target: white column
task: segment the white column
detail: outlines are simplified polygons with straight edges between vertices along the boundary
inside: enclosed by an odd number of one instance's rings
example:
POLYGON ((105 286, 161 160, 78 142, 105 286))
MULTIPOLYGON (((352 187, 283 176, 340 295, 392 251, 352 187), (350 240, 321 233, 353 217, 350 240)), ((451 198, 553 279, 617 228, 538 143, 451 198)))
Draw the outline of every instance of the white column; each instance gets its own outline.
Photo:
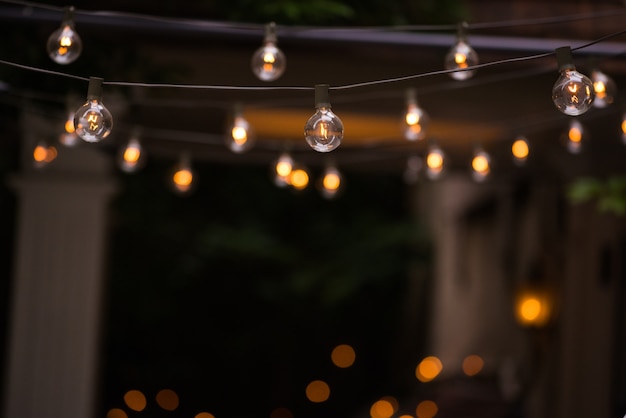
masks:
POLYGON ((88 418, 94 415, 95 388, 98 360, 99 333, 108 201, 114 191, 114 185, 110 178, 109 159, 88 143, 73 149, 61 148, 58 159, 43 171, 30 169, 29 156, 37 138, 50 134, 53 128, 38 117, 26 116, 24 122, 23 154, 24 170, 13 182, 18 196, 18 220, 14 276, 13 280, 5 383, 4 418, 39 418, 43 417, 88 418))

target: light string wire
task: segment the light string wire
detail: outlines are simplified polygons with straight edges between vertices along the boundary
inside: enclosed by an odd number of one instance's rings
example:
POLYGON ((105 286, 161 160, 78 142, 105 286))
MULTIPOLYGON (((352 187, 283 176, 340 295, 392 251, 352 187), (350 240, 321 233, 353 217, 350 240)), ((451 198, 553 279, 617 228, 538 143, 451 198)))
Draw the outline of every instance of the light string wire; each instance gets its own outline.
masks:
MULTIPOLYGON (((405 76, 328 87, 332 90, 343 90, 405 81, 432 76, 448 74, 460 71, 470 71, 505 64, 534 60, 555 55, 554 51, 526 56, 515 57, 478 64, 461 69, 445 69, 405 76)), ((248 86, 214 85, 182 84, 136 82, 120 81, 108 81, 104 80, 103 85, 123 87, 162 88, 204 90, 274 91, 299 90, 313 90, 315 87, 297 86, 248 86)), ((0 64, 11 66, 21 69, 83 81, 89 81, 89 78, 61 72, 26 65, 0 59, 0 64)), ((626 29, 606 35, 584 44, 571 48, 572 51, 579 51, 607 40, 626 34, 626 29)))
MULTIPOLYGON (((560 16, 537 18, 519 19, 504 21, 480 22, 475 23, 467 22, 467 30, 506 28, 535 25, 567 23, 576 21, 620 16, 626 14, 626 7, 608 10, 560 16)), ((171 23, 205 27, 210 25, 250 30, 263 30, 265 25, 250 23, 229 23, 178 18, 171 18, 135 13, 112 11, 89 11, 75 8, 74 15, 86 15, 98 17, 109 17, 113 18, 126 17, 164 23, 171 23)), ((458 24, 421 25, 365 26, 335 27, 331 28, 307 26, 282 26, 286 32, 313 31, 397 31, 449 31, 458 29, 458 24)), ((1 3, 9 4, 52 11, 62 13, 66 8, 55 6, 34 2, 18 0, 0 0, 1 3)))

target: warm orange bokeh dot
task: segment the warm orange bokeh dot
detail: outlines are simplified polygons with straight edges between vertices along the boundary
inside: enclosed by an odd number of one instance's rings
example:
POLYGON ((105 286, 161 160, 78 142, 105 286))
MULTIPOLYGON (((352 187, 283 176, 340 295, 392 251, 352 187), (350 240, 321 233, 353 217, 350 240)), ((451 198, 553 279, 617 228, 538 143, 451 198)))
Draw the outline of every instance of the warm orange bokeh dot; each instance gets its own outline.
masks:
POLYGON ((438 376, 441 371, 443 367, 441 361, 437 357, 433 356, 428 356, 422 360, 419 364, 416 369, 416 377, 422 382, 427 382, 432 380, 438 376))
POLYGON ((390 401, 385 399, 381 399, 373 403, 370 409, 370 414, 371 418, 390 418, 394 413, 394 407, 390 401))
POLYGON ((202 412, 195 415, 194 418, 215 418, 213 414, 206 412, 202 412))
POLYGON ((157 393, 156 397, 156 401, 159 406, 164 410, 173 411, 177 409, 179 404, 179 398, 176 392, 172 390, 168 389, 163 389, 157 393))
POLYGON ((464 372, 467 376, 474 376, 478 374, 482 369, 484 365, 484 361, 480 356, 476 355, 468 355, 463 361, 462 367, 464 372))
POLYGON ((293 418, 293 414, 292 413, 289 409, 281 407, 276 409, 271 412, 270 417, 271 418, 293 418))
POLYGON ((330 393, 330 389, 327 383, 323 381, 319 380, 315 380, 308 384, 306 388, 306 395, 308 399, 312 402, 320 403, 326 401, 329 397, 330 393))
POLYGON ((124 410, 117 408, 112 408, 114 409, 110 409, 107 413, 106 418, 128 418, 128 416, 124 410))
POLYGON ((438 413, 438 408, 435 402, 428 400, 424 400, 418 404, 416 410, 416 414, 417 418, 432 418, 438 413))
POLYGON ((141 391, 137 390, 129 390, 124 396, 124 400, 127 406, 131 409, 135 411, 140 411, 144 410, 147 404, 146 397, 141 391))
POLYGON ((342 344, 335 347, 332 352, 331 355, 332 362, 338 367, 342 368, 346 368, 352 366, 355 360, 355 351, 350 345, 342 344))

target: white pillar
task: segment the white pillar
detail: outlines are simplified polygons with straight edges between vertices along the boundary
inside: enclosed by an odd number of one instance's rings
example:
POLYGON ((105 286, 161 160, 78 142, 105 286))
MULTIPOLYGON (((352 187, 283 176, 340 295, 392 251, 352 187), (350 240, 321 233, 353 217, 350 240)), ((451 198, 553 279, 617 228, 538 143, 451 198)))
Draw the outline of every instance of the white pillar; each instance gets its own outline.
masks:
POLYGON ((61 148, 57 159, 43 171, 31 169, 30 157, 34 145, 38 138, 50 136, 55 127, 38 117, 25 115, 23 122, 23 171, 13 182, 18 196, 18 223, 9 328, 3 416, 7 418, 39 418, 43 417, 88 418, 94 416, 95 387, 98 362, 102 283, 103 279, 107 213, 107 203, 115 188, 111 179, 109 159, 88 143, 72 149, 61 148))

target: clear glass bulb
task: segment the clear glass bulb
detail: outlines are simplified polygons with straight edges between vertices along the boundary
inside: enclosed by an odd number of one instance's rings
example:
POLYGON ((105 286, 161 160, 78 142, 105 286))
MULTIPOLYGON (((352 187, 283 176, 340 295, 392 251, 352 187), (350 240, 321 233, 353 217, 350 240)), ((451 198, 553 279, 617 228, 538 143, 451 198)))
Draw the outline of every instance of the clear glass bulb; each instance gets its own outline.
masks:
POLYGON ((195 184, 194 179, 195 175, 192 169, 189 155, 183 152, 178 162, 173 168, 171 174, 171 186, 176 193, 183 195, 189 194, 192 190, 195 184))
POLYGON ((252 128, 245 118, 242 115, 237 105, 233 122, 228 128, 226 138, 226 144, 230 150, 236 153, 242 153, 249 150, 254 145, 254 136, 252 128))
POLYGON ((458 27, 456 42, 446 55, 444 62, 444 68, 447 70, 461 70, 448 73, 455 80, 465 80, 471 78, 474 74, 476 70, 465 70, 466 68, 477 65, 479 62, 478 56, 476 52, 469 44, 466 39, 467 24, 463 21, 458 27))
POLYGON ((102 84, 102 79, 92 77, 90 80, 87 100, 80 108, 75 111, 74 124, 76 134, 86 142, 98 142, 108 137, 111 132, 113 124, 112 116, 103 104, 101 100, 102 84))
POLYGON ((142 168, 146 159, 142 146, 137 136, 133 135, 126 145, 126 146, 120 149, 118 155, 118 164, 121 170, 127 173, 132 173, 137 171, 142 168))
POLYGON ((343 178, 341 174, 337 168, 333 165, 329 165, 325 170, 321 179, 320 184, 320 190, 323 197, 329 199, 335 198, 343 187, 343 178))
POLYGON ((529 155, 530 151, 529 145, 527 139, 523 136, 518 136, 515 140, 512 145, 511 150, 513 156, 513 160, 517 165, 521 165, 525 164, 529 155))
POLYGON ((423 109, 418 104, 416 99, 414 90, 410 89, 407 93, 407 108, 404 119, 404 135, 407 140, 412 141, 423 139, 426 135, 426 131, 429 121, 429 117, 423 109))
POLYGON ((65 16, 60 27, 51 34, 47 41, 47 50, 49 55, 52 60, 59 64, 69 64, 75 61, 80 55, 82 51, 82 42, 74 27, 73 16, 73 7, 68 7, 65 12, 65 16))
POLYGON ((297 166, 293 168, 288 177, 288 184, 297 190, 302 190, 306 188, 309 184, 310 178, 309 174, 306 168, 302 166, 297 166))
POLYGON ((272 22, 265 26, 265 36, 262 47, 256 50, 251 59, 251 65, 253 73, 262 81, 273 81, 279 78, 284 72, 286 68, 286 58, 283 52, 277 46, 276 25, 272 22))
POLYGON ((471 164, 473 178, 477 181, 481 181, 485 180, 488 176, 491 170, 491 164, 490 157, 483 149, 478 149, 474 154, 471 164))
POLYGON ((579 154, 582 150, 584 135, 584 128, 580 122, 576 120, 572 120, 570 124, 569 128, 564 136, 566 149, 573 154, 579 154))
POLYGON ((337 148, 341 143, 344 133, 344 129, 342 121, 331 111, 331 107, 328 98, 328 85, 317 85, 315 90, 316 102, 316 113, 308 119, 305 125, 304 132, 306 142, 315 150, 319 152, 329 152, 337 148))
POLYGON ((558 110, 567 115, 576 116, 583 114, 591 108, 595 97, 595 93, 593 83, 591 79, 577 71, 572 62, 571 48, 567 47, 561 47, 556 50, 557 61, 559 66, 560 75, 553 86, 552 91, 552 99, 558 110))
POLYGON ((591 74, 591 80, 593 84, 595 95, 593 102, 593 106, 599 108, 605 108, 613 103, 617 92, 617 88, 614 81, 604 73, 599 70, 593 70, 591 74))
POLYGON ((445 158, 443 151, 436 145, 432 145, 429 149, 426 158, 426 174, 429 179, 435 179, 439 177, 442 173, 444 168, 445 158))

